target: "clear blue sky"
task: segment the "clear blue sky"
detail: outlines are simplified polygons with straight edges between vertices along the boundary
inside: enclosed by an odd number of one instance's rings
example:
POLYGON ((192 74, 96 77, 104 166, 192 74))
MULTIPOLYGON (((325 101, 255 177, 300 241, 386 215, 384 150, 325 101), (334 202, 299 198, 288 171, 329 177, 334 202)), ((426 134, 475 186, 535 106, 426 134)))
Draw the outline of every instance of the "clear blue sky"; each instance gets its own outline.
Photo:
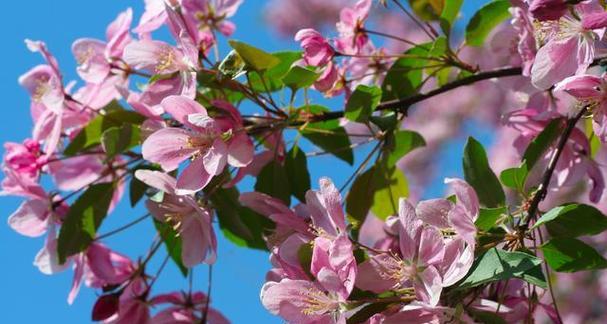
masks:
MULTIPOLYGON (((3 5, 4 14, 0 23, 3 44, 0 54, 3 63, 1 75, 2 115, 0 119, 0 142, 19 141, 30 136, 32 127, 29 112, 29 99, 26 92, 17 83, 17 78, 31 67, 42 62, 40 56, 29 52, 22 41, 26 38, 44 40, 58 59, 66 80, 76 80, 75 63, 70 51, 71 42, 80 37, 91 37, 103 39, 106 25, 121 11, 130 6, 134 9, 137 20, 143 9, 143 0, 114 0, 96 1, 64 0, 58 1, 34 0, 30 1, 6 1, 3 5)), ((33 258, 43 243, 43 238, 33 239, 20 236, 7 227, 5 220, 19 205, 21 199, 1 197, 0 202, 0 218, 4 219, 0 225, 0 275, 4 291, 0 294, 1 322, 8 323, 85 323, 90 322, 90 312, 96 293, 84 287, 73 305, 68 307, 66 299, 72 278, 72 270, 51 277, 41 274, 32 264, 33 258)), ((268 314, 259 302, 259 291, 269 266, 267 253, 239 248, 219 236, 219 258, 214 270, 212 305, 220 310, 234 323, 281 323, 279 319, 268 314)), ((277 38, 263 23, 258 0, 247 0, 234 20, 238 27, 234 37, 270 51, 296 47, 291 41, 277 38)), ((155 233, 151 222, 144 222, 124 234, 113 237, 107 242, 110 246, 132 256, 143 255, 155 233)), ((309 161, 314 187, 319 176, 329 175, 339 184, 347 178, 349 169, 333 158, 322 156, 309 161)), ((461 174, 460 159, 463 143, 463 137, 455 141, 441 158, 441 172, 436 179, 461 174)), ((131 210, 127 203, 121 205, 102 226, 101 234, 144 214, 141 208, 131 210)), ((155 287, 155 293, 185 288, 185 282, 173 265, 169 265, 155 287)), ((194 287, 206 292, 206 268, 202 266, 195 270, 194 287)), ((443 188, 441 180, 427 192, 429 196, 441 195, 443 188)), ((155 269, 160 258, 150 266, 155 269)), ((251 180, 243 185, 250 188, 251 180)), ((483 139, 486 143, 487 137, 477 133, 483 139)))

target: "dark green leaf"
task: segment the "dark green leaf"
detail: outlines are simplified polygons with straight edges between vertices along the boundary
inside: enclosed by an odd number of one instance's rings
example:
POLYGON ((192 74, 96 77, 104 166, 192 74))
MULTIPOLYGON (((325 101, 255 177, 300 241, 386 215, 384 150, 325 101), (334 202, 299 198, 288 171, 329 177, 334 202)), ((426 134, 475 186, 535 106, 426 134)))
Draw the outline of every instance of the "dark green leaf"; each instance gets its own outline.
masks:
POLYGON ((283 78, 282 81, 284 85, 294 90, 311 86, 315 82, 319 75, 319 74, 313 71, 306 68, 295 65, 289 71, 283 78))
POLYGON ((72 156, 95 145, 99 145, 101 142, 101 137, 104 131, 112 127, 119 127, 126 123, 137 125, 140 125, 145 119, 145 117, 133 111, 128 111, 121 108, 118 103, 112 102, 105 109, 107 110, 105 115, 99 115, 88 123, 78 134, 65 149, 64 154, 68 156, 72 156))
POLYGON ((497 0, 487 4, 477 11, 471 19, 466 28, 465 34, 466 44, 473 46, 482 46, 486 38, 492 30, 495 27, 510 17, 510 11, 509 13, 510 3, 508 0, 497 0))
POLYGON ((375 109, 379 104, 382 96, 381 89, 374 86, 358 85, 355 90, 351 95, 347 102, 345 110, 345 117, 350 120, 355 122, 364 123, 368 122, 369 118, 375 109))
POLYGON ((392 111, 382 113, 381 115, 371 115, 368 120, 377 126, 383 131, 394 130, 398 124, 398 118, 396 113, 392 111))
POLYGON ((248 67, 258 71, 265 70, 273 67, 280 63, 280 60, 272 55, 262 50, 242 42, 235 40, 228 40, 230 45, 240 56, 246 63, 248 67))
POLYGON ((308 276, 311 281, 314 277, 311 271, 311 267, 313 251, 312 245, 304 243, 299 247, 298 254, 298 259, 301 266, 303 270, 308 276))
POLYGON ((389 138, 391 151, 387 156, 387 162, 388 166, 393 166, 403 157, 410 152, 415 149, 426 145, 424 138, 418 133, 413 131, 403 130, 399 130, 394 133, 394 136, 389 138))
POLYGON ((588 205, 571 203, 556 207, 546 213, 534 224, 533 229, 543 225, 547 226, 548 230, 552 237, 576 237, 586 235, 594 235, 599 234, 607 229, 607 217, 600 211, 594 207, 588 205))
POLYGON ((237 245, 240 246, 263 250, 267 250, 267 248, 263 235, 274 227, 273 223, 266 218, 241 205, 238 200, 239 193, 236 188, 220 188, 210 196, 210 200, 216 211, 220 227, 228 239, 237 245))
MULTIPOLYGON (((409 0, 409 3, 414 13, 419 17, 424 20, 434 20, 438 19, 443 9, 444 4, 445 0, 409 0)), ((447 2, 451 0, 447 0, 447 2)))
POLYGON ((491 169, 487 159, 486 153, 482 145, 470 136, 464 150, 463 167, 465 179, 475 190, 481 203, 491 208, 505 205, 505 194, 498 179, 491 169))
POLYGON ((545 287, 545 281, 543 277, 539 278, 537 272, 534 268, 540 266, 542 260, 534 256, 521 252, 510 252, 495 248, 491 248, 475 260, 468 274, 459 285, 458 289, 470 288, 491 282, 517 278, 525 280, 531 279, 536 284, 541 284, 540 287, 545 287))
POLYGON ((352 324, 365 323, 368 319, 374 315, 382 312, 387 309, 391 302, 376 302, 363 307, 346 320, 346 324, 352 324))
POLYGON ((62 265, 69 256, 76 254, 85 250, 93 241, 96 236, 97 231, 106 215, 113 196, 114 188, 114 183, 92 184, 70 207, 68 213, 61 227, 58 238, 57 247, 59 261, 62 265))
POLYGON ((273 160, 264 166, 258 175, 255 187, 255 191, 264 193, 282 200, 288 207, 290 204, 290 200, 291 190, 286 168, 277 161, 273 160))
POLYGON ((477 228, 483 231, 487 231, 493 227, 501 215, 507 213, 507 207, 499 207, 497 208, 481 208, 478 219, 474 222, 477 228))
POLYGON ((111 158, 132 148, 140 144, 140 127, 129 123, 125 123, 119 127, 110 127, 102 133, 101 140, 102 147, 106 153, 107 157, 111 158))
POLYGON ((188 275, 188 269, 184 265, 182 261, 182 242, 181 238, 175 230, 168 224, 164 222, 159 221, 153 218, 154 224, 155 227, 165 245, 165 246, 170 257, 180 270, 184 277, 188 275))
POLYGON ((307 165, 307 159, 304 152, 295 144, 287 154, 285 161, 285 165, 287 176, 292 194, 301 202, 305 202, 305 194, 310 189, 311 183, 307 165))
POLYGON ((601 269, 607 268, 607 261, 592 247, 579 240, 572 238, 560 237, 562 238, 554 238, 541 246, 541 250, 548 265, 557 272, 572 272, 601 269))
MULTIPOLYGON (((310 123, 305 128, 301 130, 301 134, 312 143, 322 149, 334 155, 349 164, 352 165, 354 161, 354 156, 351 147, 351 142, 344 128, 339 125, 339 121, 335 119, 326 121, 310 123)), ((304 110, 308 113, 315 114, 321 114, 329 111, 327 108, 316 105, 310 105, 298 109, 304 110)))

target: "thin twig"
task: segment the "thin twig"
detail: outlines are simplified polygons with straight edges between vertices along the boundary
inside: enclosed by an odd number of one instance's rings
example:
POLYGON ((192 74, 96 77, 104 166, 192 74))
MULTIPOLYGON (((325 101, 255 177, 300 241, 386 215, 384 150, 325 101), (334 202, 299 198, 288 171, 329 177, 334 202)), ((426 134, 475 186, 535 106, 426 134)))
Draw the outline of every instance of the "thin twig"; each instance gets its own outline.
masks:
POLYGON ((212 273, 213 265, 209 265, 208 276, 208 283, 206 303, 201 323, 206 324, 208 315, 210 300, 211 296, 212 280, 212 273))
POLYGON ((94 239, 97 241, 101 240, 129 228, 137 224, 145 219, 151 215, 148 213, 118 228, 101 235, 98 236, 94 239))

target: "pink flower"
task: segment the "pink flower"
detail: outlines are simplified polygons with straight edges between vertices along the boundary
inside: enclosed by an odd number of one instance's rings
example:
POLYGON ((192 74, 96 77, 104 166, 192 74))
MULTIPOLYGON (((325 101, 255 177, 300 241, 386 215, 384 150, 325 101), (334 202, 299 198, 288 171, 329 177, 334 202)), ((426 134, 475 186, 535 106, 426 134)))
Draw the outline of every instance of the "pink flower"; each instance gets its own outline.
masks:
POLYGON ((88 38, 82 38, 75 41, 72 46, 72 51, 78 63, 77 71, 81 78, 86 81, 94 84, 98 84, 104 81, 110 74, 112 61, 121 58, 125 47, 132 40, 129 34, 129 30, 132 19, 132 10, 129 8, 118 16, 108 27, 106 31, 107 42, 88 38))
POLYGON ((170 176, 159 171, 139 170, 134 174, 137 178, 151 187, 164 192, 161 203, 151 200, 147 201, 146 206, 152 215, 160 221, 169 223, 179 234, 182 240, 182 260, 184 265, 190 268, 202 262, 209 264, 215 263, 217 242, 211 223, 211 211, 201 208, 193 197, 188 195, 177 195, 176 180, 170 176))
POLYGON ((607 26, 607 13, 597 2, 580 4, 576 6, 576 11, 582 20, 567 14, 563 16, 557 21, 544 21, 535 32, 541 46, 538 51, 531 72, 531 79, 534 86, 540 89, 548 89, 556 83, 573 74, 579 74, 585 72, 594 59, 595 55, 595 44, 603 35, 607 26))
POLYGON ((400 224, 399 229, 400 255, 384 253, 376 254, 359 266, 359 273, 356 283, 357 287, 379 293, 391 289, 396 289, 406 287, 410 285, 414 286, 416 295, 418 299, 431 305, 437 305, 442 291, 442 279, 438 268, 443 261, 445 250, 442 234, 434 226, 424 226, 422 220, 415 214, 415 209, 408 201, 401 199, 399 206, 399 216, 400 224))
POLYGON ((336 41, 336 46, 339 51, 346 54, 356 54, 365 46, 369 39, 367 34, 363 30, 365 21, 368 17, 372 2, 371 0, 359 0, 354 7, 347 7, 342 9, 340 13, 340 20, 337 24, 337 29, 339 33, 339 37, 336 41))
POLYGON ((333 49, 326 39, 318 32, 313 29, 301 29, 295 36, 295 41, 301 42, 301 46, 304 50, 304 60, 308 65, 317 66, 323 66, 330 62, 335 53, 333 49))
POLYGON ((72 304, 79 291, 83 279, 85 279, 87 286, 98 288, 102 288, 108 285, 118 285, 128 280, 135 270, 135 266, 130 259, 122 255, 112 251, 100 243, 93 243, 88 247, 86 251, 81 253, 74 258, 74 276, 71 289, 68 298, 68 303, 72 304))
POLYGON ((172 293, 159 295, 154 297, 150 300, 150 304, 155 306, 163 304, 169 304, 170 306, 158 312, 152 319, 152 324, 162 324, 191 323, 201 321, 206 312, 206 323, 213 324, 228 324, 229 322, 220 312, 212 308, 206 309, 208 296, 200 292, 196 292, 189 295, 182 292, 174 292, 172 293))
POLYGON ((33 179, 37 178, 43 166, 46 164, 47 158, 41 155, 41 148, 39 143, 30 139, 26 139, 23 144, 8 142, 4 144, 5 153, 4 158, 4 165, 18 173, 20 173, 33 179))
POLYGON ((596 135, 603 143, 607 142, 607 82, 604 75, 600 77, 592 75, 581 75, 569 77, 565 79, 556 85, 555 91, 564 91, 586 105, 590 105, 593 116, 593 128, 596 135))
POLYGON ((142 277, 137 277, 132 280, 120 295, 119 299, 118 312, 106 320, 104 320, 104 323, 121 324, 129 324, 134 323, 147 324, 151 323, 151 317, 148 304, 146 300, 149 292, 148 285, 142 277))
POLYGON ((225 111, 228 115, 227 117, 214 119, 208 116, 206 109, 196 102, 185 97, 171 96, 162 101, 163 108, 188 129, 171 127, 158 130, 147 138, 143 144, 142 149, 143 157, 148 160, 159 164, 167 171, 175 170, 179 164, 189 158, 193 159, 188 167, 180 174, 177 182, 178 194, 197 192, 205 187, 214 176, 222 172, 227 163, 235 167, 243 167, 249 164, 253 157, 253 144, 249 137, 240 129, 241 120, 236 110, 230 105, 215 102, 215 106, 225 111))
POLYGON ((241 0, 182 0, 182 4, 185 10, 184 14, 187 20, 195 26, 195 30, 203 31, 206 29, 213 29, 217 30, 226 36, 230 36, 235 30, 235 25, 226 19, 234 15, 243 1, 241 0))

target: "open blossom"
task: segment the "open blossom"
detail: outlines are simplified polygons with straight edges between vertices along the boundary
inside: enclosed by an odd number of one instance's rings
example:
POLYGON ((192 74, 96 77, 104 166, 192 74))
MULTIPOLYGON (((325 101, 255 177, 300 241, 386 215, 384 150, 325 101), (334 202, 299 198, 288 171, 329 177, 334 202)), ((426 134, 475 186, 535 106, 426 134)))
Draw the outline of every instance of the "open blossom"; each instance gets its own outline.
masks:
POLYGON ((433 226, 424 226, 422 220, 415 214, 415 209, 408 201, 401 199, 399 206, 399 219, 400 223, 399 230, 400 254, 393 254, 383 253, 374 255, 367 261, 360 265, 356 286, 369 291, 378 292, 414 286, 417 297, 424 302, 433 305, 437 305, 442 290, 441 275, 437 267, 443 260, 445 249, 441 233, 433 226))
POLYGON ((132 10, 129 8, 118 16, 108 27, 106 31, 107 42, 95 39, 87 38, 82 38, 75 41, 72 46, 72 51, 77 61, 78 65, 77 71, 81 78, 86 81, 91 83, 98 84, 104 81, 110 74, 112 67, 112 62, 116 59, 120 59, 126 46, 131 40, 129 30, 132 19, 132 10))
POLYGON ((301 42, 301 46, 304 50, 304 60, 308 65, 317 66, 324 66, 331 60, 335 53, 333 49, 326 39, 318 32, 316 30, 307 28, 309 29, 303 29, 297 32, 295 36, 295 41, 301 42))
POLYGON ((177 232, 182 239, 182 258, 183 264, 187 267, 193 267, 202 262, 210 264, 215 263, 217 242, 211 223, 211 211, 201 207, 191 195, 176 195, 176 183, 175 179, 168 175, 158 171, 142 170, 138 170, 135 175, 139 180, 156 189, 164 192, 162 201, 158 202, 151 200, 147 201, 146 206, 152 215, 158 220, 170 224, 177 232))
POLYGON ((596 2, 577 4, 576 11, 581 20, 569 14, 564 15, 559 20, 541 22, 535 30, 535 35, 539 42, 539 47, 531 72, 531 78, 533 85, 540 89, 547 89, 568 76, 585 72, 594 59, 596 42, 603 37, 607 23, 607 12, 596 2))
POLYGON ((340 13, 340 20, 337 24, 337 29, 339 33, 339 37, 336 41, 336 46, 339 52, 349 54, 357 54, 369 40, 368 36, 364 31, 364 21, 368 18, 372 3, 372 0, 360 0, 352 7, 347 7, 342 9, 340 13))
POLYGON ((46 164, 47 158, 42 155, 40 144, 36 141, 27 138, 22 144, 9 142, 4 144, 5 154, 3 160, 4 165, 18 173, 23 174, 33 179, 37 178, 43 166, 46 164))
POLYGON ((237 167, 243 167, 249 164, 253 157, 253 145, 249 137, 239 129, 241 121, 237 111, 233 110, 231 105, 226 105, 219 102, 214 104, 228 115, 224 118, 213 118, 208 115, 206 109, 196 102, 185 97, 171 96, 162 101, 163 108, 189 129, 171 127, 160 129, 148 137, 143 144, 142 149, 143 157, 148 160, 159 164, 167 171, 175 170, 184 160, 191 159, 190 163, 180 175, 177 181, 177 193, 193 193, 202 189, 209 183, 213 176, 220 174, 227 164, 237 167))
POLYGON ((587 75, 574 76, 567 78, 556 85, 555 91, 564 91, 578 100, 585 105, 590 105, 590 110, 593 116, 593 128, 596 135, 603 143, 607 142, 607 82, 605 74, 601 76, 587 75))
POLYGON ((244 0, 182 0, 182 5, 186 12, 184 13, 186 21, 192 25, 194 30, 198 30, 203 32, 207 29, 213 29, 217 30, 226 36, 232 35, 236 28, 234 24, 227 19, 234 15, 244 0))

